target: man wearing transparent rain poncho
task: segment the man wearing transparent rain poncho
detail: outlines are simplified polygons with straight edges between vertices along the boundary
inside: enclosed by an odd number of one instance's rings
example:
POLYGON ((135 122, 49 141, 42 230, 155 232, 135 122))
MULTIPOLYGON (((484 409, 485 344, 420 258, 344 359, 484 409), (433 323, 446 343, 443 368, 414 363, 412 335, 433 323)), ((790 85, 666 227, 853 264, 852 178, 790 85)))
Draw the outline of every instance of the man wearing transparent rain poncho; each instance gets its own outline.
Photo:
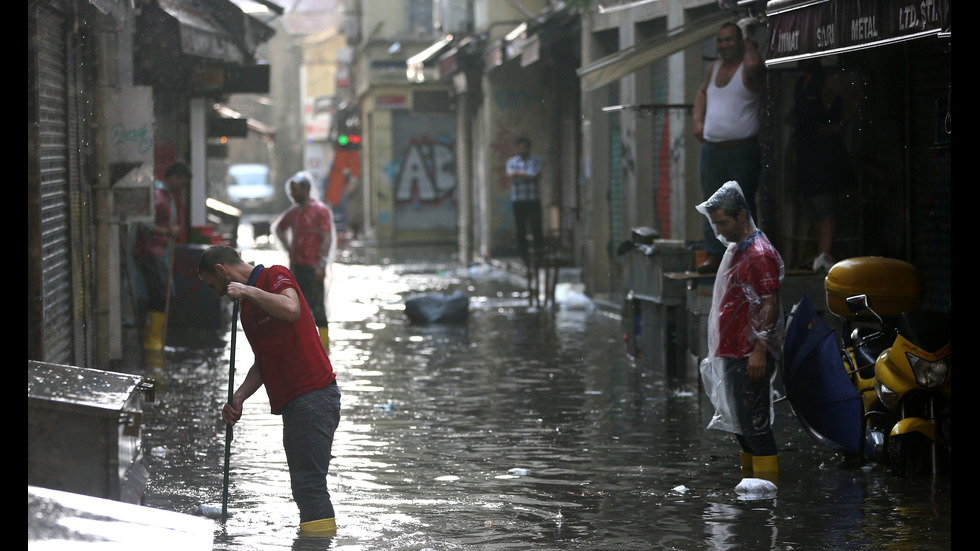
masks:
POLYGON ((696 209, 709 219, 719 239, 726 247, 714 284, 712 306, 708 322, 708 356, 702 361, 700 369, 705 390, 717 411, 707 427, 734 433, 741 447, 742 478, 762 478, 776 484, 779 469, 776 445, 771 425, 773 416, 771 384, 775 373, 774 363, 780 356, 784 330, 778 292, 784 272, 783 260, 762 231, 756 228, 741 190, 736 182, 730 180, 696 209))
POLYGON ((295 174, 285 182, 285 190, 293 203, 274 223, 276 237, 289 254, 290 268, 310 309, 325 349, 329 347, 326 300, 331 278, 331 267, 336 247, 336 231, 332 213, 328 206, 317 199, 321 192, 314 184, 314 177, 306 171, 295 174))

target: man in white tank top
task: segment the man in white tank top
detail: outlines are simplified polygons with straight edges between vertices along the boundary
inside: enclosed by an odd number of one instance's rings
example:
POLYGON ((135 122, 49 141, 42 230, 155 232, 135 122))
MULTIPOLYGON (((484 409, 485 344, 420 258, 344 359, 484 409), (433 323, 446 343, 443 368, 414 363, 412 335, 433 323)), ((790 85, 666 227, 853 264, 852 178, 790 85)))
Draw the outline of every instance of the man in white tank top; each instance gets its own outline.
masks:
MULTIPOLYGON (((726 182, 735 180, 741 188, 756 220, 755 196, 761 164, 761 155, 757 136, 759 128, 758 110, 759 96, 764 76, 764 66, 753 40, 743 40, 741 28, 733 23, 727 23, 719 29, 716 38, 716 45, 720 60, 713 62, 707 73, 694 101, 694 134, 702 144, 699 165, 702 192, 706 200, 726 182)), ((697 268, 699 272, 712 273, 716 271, 725 249, 707 222, 705 228, 706 261, 697 268)))

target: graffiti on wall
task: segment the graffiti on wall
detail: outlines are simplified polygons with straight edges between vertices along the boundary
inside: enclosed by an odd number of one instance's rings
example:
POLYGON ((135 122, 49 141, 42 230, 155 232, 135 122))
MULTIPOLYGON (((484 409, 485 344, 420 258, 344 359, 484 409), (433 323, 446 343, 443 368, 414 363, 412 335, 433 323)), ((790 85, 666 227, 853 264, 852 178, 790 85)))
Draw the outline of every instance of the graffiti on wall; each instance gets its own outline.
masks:
MULTIPOLYGON (((635 150, 638 146, 636 136, 636 117, 625 117, 622 122, 621 159, 622 180, 621 183, 624 194, 628 193, 632 196, 631 200, 635 200, 636 178, 636 171, 635 150)), ((632 224, 636 220, 631 220, 632 224)))
POLYGON ((397 174, 394 179, 394 195, 396 204, 436 204, 445 201, 454 201, 456 184, 455 167, 455 159, 451 144, 426 136, 411 139, 400 161, 397 174))
POLYGON ((409 138, 400 158, 389 164, 388 171, 393 187, 393 196, 396 213, 396 224, 399 229, 450 229, 456 226, 456 188, 455 157, 451 137, 433 137, 425 134, 409 138))
MULTIPOLYGON (((662 238, 671 239, 672 213, 671 208, 672 182, 673 174, 683 172, 678 170, 682 159, 678 158, 683 152, 684 143, 682 134, 677 137, 680 141, 671 137, 672 120, 675 128, 683 128, 683 115, 676 111, 667 111, 659 112, 654 121, 654 134, 657 134, 656 125, 662 120, 662 126, 659 131, 659 143, 657 147, 655 166, 656 174, 654 202, 655 208, 655 221, 662 238)), ((669 103, 668 70, 665 59, 658 62, 654 80, 659 83, 654 86, 654 101, 660 103, 669 103)))

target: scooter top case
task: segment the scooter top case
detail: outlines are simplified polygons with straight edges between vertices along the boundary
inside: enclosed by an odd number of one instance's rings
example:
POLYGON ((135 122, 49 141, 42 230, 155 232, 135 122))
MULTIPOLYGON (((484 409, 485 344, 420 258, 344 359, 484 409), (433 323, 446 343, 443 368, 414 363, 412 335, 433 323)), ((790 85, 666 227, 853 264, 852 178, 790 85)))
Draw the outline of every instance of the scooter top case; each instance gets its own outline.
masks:
MULTIPOLYGON (((835 314, 844 318, 854 318, 858 316, 850 311, 845 301, 851 296, 866 295, 872 309, 884 318, 898 317, 903 312, 915 310, 919 307, 922 294, 922 285, 921 274, 915 266, 900 260, 882 257, 856 257, 843 260, 837 263, 829 270, 825 280, 826 297, 829 309, 835 314)), ((870 316, 867 312, 861 316, 870 316)))

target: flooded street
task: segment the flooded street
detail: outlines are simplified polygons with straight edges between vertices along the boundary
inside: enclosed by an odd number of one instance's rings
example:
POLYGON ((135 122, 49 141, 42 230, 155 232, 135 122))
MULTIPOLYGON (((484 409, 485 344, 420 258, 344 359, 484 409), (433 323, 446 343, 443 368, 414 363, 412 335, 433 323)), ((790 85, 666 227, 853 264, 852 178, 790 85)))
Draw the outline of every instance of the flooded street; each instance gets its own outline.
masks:
MULTIPOLYGON (((229 509, 232 515, 225 526, 215 521, 215 550, 329 549, 340 550, 549 549, 948 549, 951 545, 950 478, 908 481, 891 477, 882 466, 843 470, 838 457, 814 444, 802 431, 785 403, 777 405, 776 433, 782 468, 777 499, 742 501, 733 491, 740 478, 737 446, 730 434, 705 429, 713 411, 694 381, 675 382, 631 366, 626 358, 619 318, 600 310, 530 310, 521 282, 501 271, 458 268, 448 255, 431 254, 424 262, 380 255, 335 263, 330 298, 330 355, 344 399, 328 484, 337 513, 338 536, 330 540, 298 540, 298 512, 291 498, 278 417, 271 415, 264 389, 248 400, 232 446, 229 509), (412 326, 402 311, 405 298, 429 291, 451 292, 458 289, 471 295, 469 322, 463 325, 412 326)), ((157 381, 156 402, 145 406, 144 427, 150 477, 147 506, 190 513, 198 503, 221 506, 224 431, 218 410, 228 396, 228 332, 218 335, 197 335, 148 368, 157 381)), ((244 333, 237 334, 236 384, 242 380, 253 358, 244 333)), ((245 261, 269 265, 285 261, 277 251, 246 249, 245 261)))

